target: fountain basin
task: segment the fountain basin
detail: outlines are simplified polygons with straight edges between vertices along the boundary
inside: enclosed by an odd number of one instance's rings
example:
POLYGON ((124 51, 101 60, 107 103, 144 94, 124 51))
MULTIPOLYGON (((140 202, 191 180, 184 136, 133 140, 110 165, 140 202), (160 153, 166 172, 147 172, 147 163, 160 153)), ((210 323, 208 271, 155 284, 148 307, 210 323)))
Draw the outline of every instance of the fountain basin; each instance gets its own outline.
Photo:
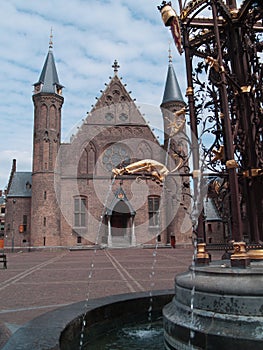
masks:
POLYGON ((148 322, 149 310, 150 305, 152 305, 152 309, 151 313, 153 321, 162 315, 162 309, 172 298, 174 293, 173 290, 152 291, 152 303, 150 300, 149 292, 132 293, 112 296, 90 300, 88 304, 84 301, 68 305, 47 313, 36 318, 26 324, 17 330, 1 350, 38 350, 79 349, 79 343, 82 326, 83 314, 85 313, 86 324, 83 341, 85 343, 96 341, 97 337, 118 327, 144 322, 148 322))
POLYGON ((263 337, 263 266, 262 262, 253 262, 250 267, 243 269, 230 267, 230 261, 222 261, 203 266, 190 267, 188 272, 178 275, 175 282, 175 295, 172 301, 163 308, 165 348, 178 350, 197 349, 232 349, 262 349, 263 337))
POLYGON ((190 267, 188 272, 176 276, 175 291, 171 290, 153 291, 151 297, 149 292, 131 293, 90 300, 87 306, 85 301, 69 305, 47 313, 31 321, 14 333, 2 350, 38 350, 79 349, 84 316, 86 324, 83 334, 83 349, 88 348, 88 344, 96 344, 97 339, 114 330, 129 326, 148 322, 149 308, 152 307, 151 314, 153 322, 163 314, 164 336, 164 345, 166 349, 186 350, 195 349, 220 350, 228 348, 232 350, 261 349, 263 342, 263 262, 252 262, 249 268, 243 269, 230 267, 230 261, 222 261, 203 266, 190 267))

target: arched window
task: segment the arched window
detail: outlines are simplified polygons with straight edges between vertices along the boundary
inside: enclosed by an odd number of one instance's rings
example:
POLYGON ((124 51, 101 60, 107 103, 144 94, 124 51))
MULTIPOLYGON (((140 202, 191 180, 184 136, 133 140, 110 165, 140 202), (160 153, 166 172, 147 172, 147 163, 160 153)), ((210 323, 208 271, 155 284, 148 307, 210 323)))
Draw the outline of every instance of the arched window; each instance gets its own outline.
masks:
POLYGON ((94 172, 96 161, 96 150, 94 144, 90 142, 87 149, 88 157, 87 161, 88 169, 88 174, 93 174, 94 172))
POLYGON ((48 109, 46 105, 44 103, 42 106, 41 104, 40 114, 40 118, 38 118, 38 120, 37 127, 40 128, 47 128, 47 123, 48 109))
POLYGON ((78 173, 81 174, 87 174, 88 168, 88 164, 87 166, 88 158, 87 151, 88 150, 84 149, 81 155, 79 162, 78 169, 78 173))
POLYGON ((87 147, 83 149, 79 162, 78 167, 78 174, 93 174, 95 168, 96 160, 96 152, 94 144, 90 142, 87 147))
POLYGON ((49 125, 50 129, 56 130, 57 126, 57 113, 56 108, 53 104, 50 108, 49 117, 49 125))

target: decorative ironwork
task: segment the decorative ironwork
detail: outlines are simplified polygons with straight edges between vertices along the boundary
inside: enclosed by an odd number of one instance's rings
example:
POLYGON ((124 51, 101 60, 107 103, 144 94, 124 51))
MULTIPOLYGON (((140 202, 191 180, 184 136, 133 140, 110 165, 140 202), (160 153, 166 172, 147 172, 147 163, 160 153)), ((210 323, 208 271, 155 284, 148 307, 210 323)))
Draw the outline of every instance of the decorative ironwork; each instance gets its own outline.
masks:
MULTIPOLYGON (((188 100, 189 122, 192 131, 198 141, 198 145, 192 145, 194 171, 199 171, 206 177, 205 169, 218 178, 222 178, 222 183, 219 187, 218 200, 222 217, 230 216, 232 237, 235 241, 242 240, 246 235, 251 243, 263 241, 263 108, 263 8, 260 0, 245 0, 238 9, 235 0, 212 0, 208 1, 194 0, 181 7, 180 22, 186 64, 187 82, 188 87, 186 93, 188 100)), ((172 6, 171 3, 167 4, 163 1, 162 6, 172 6)))

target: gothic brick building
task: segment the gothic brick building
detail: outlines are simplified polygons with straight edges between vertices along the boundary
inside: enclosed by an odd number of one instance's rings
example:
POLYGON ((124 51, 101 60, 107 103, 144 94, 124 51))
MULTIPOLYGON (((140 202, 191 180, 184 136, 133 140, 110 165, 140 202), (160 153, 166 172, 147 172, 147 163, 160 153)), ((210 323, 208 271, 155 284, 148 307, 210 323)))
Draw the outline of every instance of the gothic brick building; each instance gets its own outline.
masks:
POLYGON ((114 74, 109 83, 75 135, 71 139, 69 143, 61 143, 61 121, 64 98, 62 94, 63 87, 58 77, 51 44, 38 82, 34 84, 33 102, 34 106, 33 165, 32 172, 18 172, 14 160, 7 191, 5 246, 30 246, 34 247, 47 246, 64 246, 68 247, 80 245, 136 246, 155 242, 156 238, 162 244, 169 244, 171 236, 175 236, 178 243, 190 241, 191 225, 185 209, 187 199, 182 199, 180 177, 167 175, 164 183, 158 182, 152 174, 144 170, 136 173, 113 176, 112 169, 124 167, 137 161, 152 160, 163 164, 170 170, 174 168, 178 159, 175 154, 183 155, 186 146, 176 136, 169 138, 171 122, 175 119, 174 113, 185 106, 172 64, 170 59, 160 114, 164 124, 164 145, 161 145, 128 92, 118 75, 118 63, 114 62, 114 74))

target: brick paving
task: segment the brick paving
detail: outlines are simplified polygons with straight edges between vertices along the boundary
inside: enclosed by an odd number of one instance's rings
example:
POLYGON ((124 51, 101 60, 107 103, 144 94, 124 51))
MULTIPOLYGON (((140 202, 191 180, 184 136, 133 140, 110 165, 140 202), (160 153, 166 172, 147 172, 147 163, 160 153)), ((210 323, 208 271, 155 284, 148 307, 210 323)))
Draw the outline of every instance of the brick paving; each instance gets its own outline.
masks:
MULTIPOLYGON (((62 306, 84 300, 117 294, 173 288, 175 275, 186 270, 191 263, 193 251, 192 246, 187 248, 165 249, 139 249, 135 248, 129 249, 86 250, 72 251, 50 251, 11 253, 6 254, 8 259, 8 269, 0 269, 0 348, 4 344, 10 335, 23 324, 42 314, 62 306)), ((220 259, 222 252, 212 252, 213 260, 220 259)))

